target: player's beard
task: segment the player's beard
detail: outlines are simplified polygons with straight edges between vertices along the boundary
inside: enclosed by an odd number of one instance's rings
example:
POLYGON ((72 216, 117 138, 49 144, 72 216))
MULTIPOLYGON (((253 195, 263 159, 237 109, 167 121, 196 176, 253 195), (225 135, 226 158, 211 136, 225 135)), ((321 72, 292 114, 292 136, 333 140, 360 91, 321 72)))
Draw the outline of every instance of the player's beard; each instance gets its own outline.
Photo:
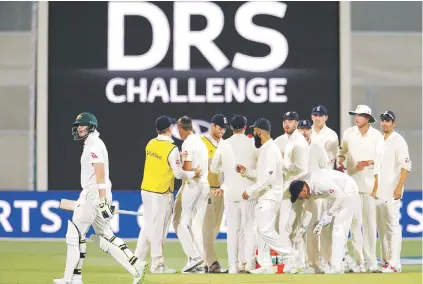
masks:
POLYGON ((254 138, 255 146, 256 148, 260 148, 262 146, 261 142, 261 138, 260 137, 258 134, 254 134, 254 138))

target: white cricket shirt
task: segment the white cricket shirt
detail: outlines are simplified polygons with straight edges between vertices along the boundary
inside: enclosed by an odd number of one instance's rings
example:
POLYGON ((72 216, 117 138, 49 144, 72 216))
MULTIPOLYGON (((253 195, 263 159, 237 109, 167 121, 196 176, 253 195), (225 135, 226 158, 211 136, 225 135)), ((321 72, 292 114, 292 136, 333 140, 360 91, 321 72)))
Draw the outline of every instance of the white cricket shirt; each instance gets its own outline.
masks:
MULTIPOLYGON (((175 178, 180 179, 191 179, 194 177, 195 173, 192 171, 184 171, 182 168, 182 164, 180 159, 180 155, 179 151, 177 147, 175 147, 170 153, 168 157, 168 162, 172 169, 175 178)), ((174 142, 172 138, 168 136, 159 134, 157 137, 158 140, 166 140, 172 143, 174 142)))
POLYGON ((348 174, 353 177, 362 193, 371 193, 374 185, 374 167, 373 165, 365 167, 362 171, 358 171, 357 166, 359 161, 375 160, 377 151, 378 144, 381 143, 383 138, 380 132, 370 126, 366 134, 363 136, 356 125, 347 129, 344 133, 338 155, 346 158, 346 166, 348 174))
POLYGON ((206 146, 199 136, 195 134, 190 134, 183 143, 182 146, 183 162, 188 161, 192 162, 192 169, 199 168, 202 172, 202 176, 198 182, 203 182, 208 184, 208 151, 206 146))
POLYGON ((288 135, 286 133, 282 135, 281 135, 274 140, 281 153, 283 154, 285 153, 285 149, 289 139, 288 135))
POLYGON ((322 129, 318 132, 314 129, 314 126, 312 127, 311 140, 315 142, 325 149, 326 152, 329 159, 330 165, 330 169, 334 169, 334 165, 336 160, 339 142, 338 136, 336 132, 325 125, 324 125, 322 129))
POLYGON ((253 198, 258 197, 258 201, 265 200, 273 200, 279 203, 282 199, 283 187, 283 174, 282 169, 283 163, 280 151, 273 140, 271 138, 263 145, 258 150, 259 153, 256 170, 248 169, 244 175, 247 178, 256 178, 256 182, 246 190, 248 195, 253 198))
POLYGON ((236 170, 236 165, 240 164, 244 166, 248 169, 255 169, 258 156, 258 150, 251 142, 249 138, 243 134, 234 134, 229 138, 220 142, 211 163, 210 171, 217 174, 217 173, 222 172, 225 178, 221 187, 224 191, 224 199, 230 201, 245 201, 242 197, 243 192, 254 184, 254 181, 241 176, 236 170))
POLYGON ((293 181, 304 176, 307 172, 309 151, 309 146, 306 140, 302 134, 296 129, 292 134, 287 137, 288 141, 285 147, 283 162, 284 184, 284 190, 288 190, 290 184, 293 181))
POLYGON ((93 131, 95 132, 90 133, 84 143, 84 146, 80 161, 81 165, 81 187, 84 189, 97 189, 97 182, 94 168, 92 164, 99 163, 104 164, 104 175, 105 183, 111 190, 111 182, 109 178, 109 163, 108 152, 106 147, 103 141, 99 137, 100 133, 97 131, 93 131))
POLYGON ((410 172, 412 167, 412 163, 409 157, 408 145, 403 137, 398 133, 394 131, 388 138, 378 145, 376 162, 375 165, 374 174, 378 176, 378 187, 376 196, 380 199, 385 201, 392 202, 395 189, 400 179, 401 169, 404 169, 410 172))
POLYGON ((311 172, 307 174, 304 180, 310 187, 310 192, 311 196, 315 198, 334 199, 347 199, 351 196, 358 194, 358 188, 356 184, 353 179, 349 176, 341 172, 333 170, 323 169, 319 169, 311 172))
POLYGON ((310 172, 317 169, 330 169, 331 164, 324 148, 320 145, 312 140, 309 146, 308 171, 310 172))

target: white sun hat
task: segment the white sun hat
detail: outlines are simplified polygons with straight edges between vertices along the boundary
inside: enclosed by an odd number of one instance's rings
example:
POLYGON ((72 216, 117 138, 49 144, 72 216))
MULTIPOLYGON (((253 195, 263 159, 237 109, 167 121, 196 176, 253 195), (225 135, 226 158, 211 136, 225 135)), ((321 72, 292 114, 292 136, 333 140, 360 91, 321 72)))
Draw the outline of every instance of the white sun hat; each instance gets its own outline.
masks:
POLYGON ((376 121, 375 117, 372 114, 372 112, 369 106, 365 105, 358 105, 355 111, 349 111, 350 116, 351 115, 360 114, 366 114, 370 116, 369 123, 375 123, 376 121))

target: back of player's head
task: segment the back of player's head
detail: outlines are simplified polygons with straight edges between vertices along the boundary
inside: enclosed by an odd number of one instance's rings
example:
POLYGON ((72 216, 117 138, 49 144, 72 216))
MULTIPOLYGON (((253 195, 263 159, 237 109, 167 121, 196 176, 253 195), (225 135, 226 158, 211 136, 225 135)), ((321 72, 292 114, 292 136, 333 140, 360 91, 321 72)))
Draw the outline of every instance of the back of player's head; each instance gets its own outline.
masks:
POLYGON ((193 129, 192 122, 191 118, 187 116, 182 116, 184 117, 179 118, 178 123, 177 121, 179 127, 180 127, 186 131, 192 131, 193 129))

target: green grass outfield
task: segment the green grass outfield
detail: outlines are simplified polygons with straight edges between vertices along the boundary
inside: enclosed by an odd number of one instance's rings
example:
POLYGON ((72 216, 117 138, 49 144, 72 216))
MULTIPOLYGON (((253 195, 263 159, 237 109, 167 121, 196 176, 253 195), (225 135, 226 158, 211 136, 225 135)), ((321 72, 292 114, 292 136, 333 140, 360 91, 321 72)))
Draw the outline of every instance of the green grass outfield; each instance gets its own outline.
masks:
MULTIPOLYGON (((16 241, 0 240, 0 284, 50 284, 54 278, 62 278, 65 261, 66 245, 64 241, 36 241, 22 240, 16 241)), ((422 268, 418 265, 403 265, 403 273, 393 274, 357 274, 335 275, 250 275, 246 274, 234 275, 212 275, 208 274, 196 275, 191 274, 157 275, 147 274, 144 283, 151 284, 168 284, 185 283, 189 284, 234 283, 241 283, 248 284, 257 283, 328 284, 334 283, 351 284, 363 283, 380 284, 413 284, 422 283, 422 268)), ((104 253, 92 242, 88 241, 87 255, 83 270, 84 284, 103 284, 132 283, 132 277, 110 256, 104 253)), ((168 242, 165 247, 165 256, 167 265, 180 271, 187 261, 179 242, 168 242)), ((403 244, 402 257, 422 257, 422 240, 405 240, 403 244)), ((219 259, 227 267, 226 250, 226 242, 220 242, 216 244, 219 259)), ((134 250, 136 243, 132 241, 127 244, 134 250)))

